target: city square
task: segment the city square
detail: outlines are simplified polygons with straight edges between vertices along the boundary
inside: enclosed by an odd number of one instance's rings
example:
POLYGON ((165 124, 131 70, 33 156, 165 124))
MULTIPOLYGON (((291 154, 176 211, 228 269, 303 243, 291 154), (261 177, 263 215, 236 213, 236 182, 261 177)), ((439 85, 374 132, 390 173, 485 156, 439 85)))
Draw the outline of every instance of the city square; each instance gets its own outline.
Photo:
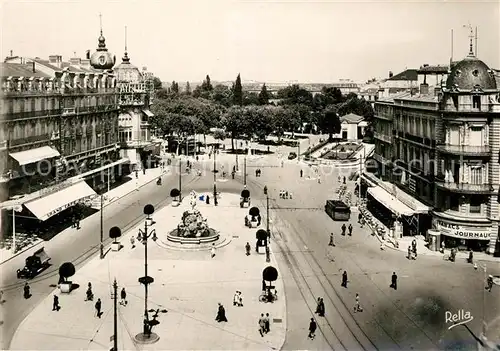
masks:
MULTIPOLYGON (((9 34, 2 69, 2 118, 0 124, 2 166, 0 295, 2 350, 396 350, 500 350, 500 262, 499 215, 500 167, 500 62, 482 38, 498 39, 498 21, 474 11, 465 3, 452 10, 461 15, 439 26, 443 54, 424 52, 420 58, 394 57, 360 78, 350 69, 292 75, 294 69, 282 67, 284 78, 262 66, 255 69, 268 81, 251 81, 254 62, 235 62, 223 55, 226 68, 207 59, 198 83, 188 67, 165 68, 169 61, 155 61, 140 33, 127 19, 138 8, 124 2, 122 16, 112 16, 105 5, 102 11, 87 9, 92 25, 78 37, 96 48, 75 52, 54 45, 47 54, 33 42, 16 46, 17 37, 27 42, 23 34, 9 34), (378 79, 382 71, 406 67, 378 79)), ((363 4, 301 4, 310 21, 335 17, 332 11, 363 4)), ((229 16, 251 12, 266 19, 253 4, 233 4, 223 10, 224 0, 209 7, 229 16)), ((149 4, 158 10, 189 17, 183 5, 149 4)), ((430 2, 417 15, 429 19, 436 4, 430 2)), ((9 2, 4 11, 13 15, 25 6, 9 2)), ((241 32, 231 34, 247 46, 252 42, 241 32)), ((481 4, 491 13, 499 10, 499 4, 481 4)), ((38 5, 41 11, 52 11, 56 5, 38 5)), ((209 10, 201 1, 195 12, 209 10)), ((18 27, 7 22, 5 32, 18 27)))

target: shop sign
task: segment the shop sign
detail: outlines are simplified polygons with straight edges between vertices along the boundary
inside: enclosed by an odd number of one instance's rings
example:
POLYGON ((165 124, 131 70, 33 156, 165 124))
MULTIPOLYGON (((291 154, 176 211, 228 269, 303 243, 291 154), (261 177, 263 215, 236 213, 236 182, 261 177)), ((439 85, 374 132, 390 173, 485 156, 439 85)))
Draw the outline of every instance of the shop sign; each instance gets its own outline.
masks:
POLYGON ((440 220, 436 220, 436 226, 444 235, 461 239, 486 240, 490 240, 490 233, 488 229, 481 230, 477 228, 466 227, 446 222, 440 220))
POLYGON ((44 217, 49 218, 68 208, 69 208, 77 204, 77 203, 84 202, 89 198, 90 198, 94 195, 89 195, 91 196, 86 197, 76 200, 70 202, 53 210, 44 217))

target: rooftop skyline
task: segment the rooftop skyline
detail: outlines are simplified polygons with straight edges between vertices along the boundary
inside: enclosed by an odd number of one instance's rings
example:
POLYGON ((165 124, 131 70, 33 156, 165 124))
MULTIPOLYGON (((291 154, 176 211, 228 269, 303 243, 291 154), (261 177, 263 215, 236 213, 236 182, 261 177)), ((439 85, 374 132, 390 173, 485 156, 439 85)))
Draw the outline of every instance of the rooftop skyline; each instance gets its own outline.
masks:
POLYGON ((145 0, 139 2, 126 0, 101 2, 91 0, 83 2, 72 1, 58 2, 2 1, 2 55, 7 57, 12 49, 14 55, 45 58, 52 54, 61 54, 66 61, 75 55, 84 58, 86 50, 96 51, 100 28, 98 13, 102 13, 103 31, 108 49, 115 55, 119 65, 124 52, 124 32, 127 25, 127 45, 131 63, 139 67, 145 66, 163 81, 201 81, 207 73, 215 81, 234 80, 239 72, 243 80, 278 82, 294 81, 327 83, 347 78, 362 81, 375 77, 387 77, 390 70, 396 74, 406 68, 417 68, 424 64, 448 64, 451 51, 451 29, 454 29, 454 60, 459 60, 467 55, 469 48, 469 31, 464 25, 478 26, 478 57, 492 68, 500 68, 500 1, 448 1, 392 2, 371 0, 346 2, 332 1, 267 1, 189 0, 164 2, 145 0))

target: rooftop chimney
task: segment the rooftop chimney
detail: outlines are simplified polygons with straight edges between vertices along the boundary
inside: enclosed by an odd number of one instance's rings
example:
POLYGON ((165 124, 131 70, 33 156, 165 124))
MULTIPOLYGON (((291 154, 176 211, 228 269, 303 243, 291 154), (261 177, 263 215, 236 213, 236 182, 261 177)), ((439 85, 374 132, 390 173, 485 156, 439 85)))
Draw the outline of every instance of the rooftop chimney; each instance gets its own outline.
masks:
POLYGON ((420 94, 425 95, 427 95, 429 92, 429 85, 427 83, 424 83, 420 84, 420 94))
POLYGON ((87 68, 90 68, 90 59, 81 59, 80 66, 87 68))
POLYGON ((389 71, 389 78, 392 78, 393 76, 393 72, 391 71, 389 71))
POLYGON ((70 59, 70 63, 73 65, 80 65, 81 63, 81 58, 75 57, 71 58, 70 59))
POLYGON ((33 73, 36 73, 35 65, 35 61, 33 61, 32 64, 32 69, 33 73))
POLYGON ((13 57, 13 50, 10 50, 10 57, 13 57))

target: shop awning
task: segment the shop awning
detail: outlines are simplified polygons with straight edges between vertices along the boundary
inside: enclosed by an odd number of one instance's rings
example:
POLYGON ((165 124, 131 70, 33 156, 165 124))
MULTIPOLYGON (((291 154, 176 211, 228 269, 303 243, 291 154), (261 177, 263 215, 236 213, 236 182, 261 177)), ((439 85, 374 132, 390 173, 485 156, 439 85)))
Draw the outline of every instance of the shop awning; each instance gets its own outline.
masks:
POLYGON ((146 109, 141 111, 145 114, 145 115, 149 117, 153 117, 154 115, 150 110, 146 109))
POLYGON ((379 202, 392 212, 398 216, 410 216, 414 214, 414 211, 389 193, 377 185, 376 187, 372 187, 368 188, 367 192, 372 196, 379 202))
POLYGON ((45 146, 37 148, 28 150, 14 153, 10 153, 10 156, 14 158, 21 166, 29 164, 46 159, 52 158, 60 156, 60 153, 56 150, 49 146, 45 146))
POLYGON ((93 189, 84 181, 82 181, 44 197, 25 203, 25 207, 31 212, 40 220, 44 221, 62 211, 77 204, 79 202, 83 200, 96 195, 93 189))

